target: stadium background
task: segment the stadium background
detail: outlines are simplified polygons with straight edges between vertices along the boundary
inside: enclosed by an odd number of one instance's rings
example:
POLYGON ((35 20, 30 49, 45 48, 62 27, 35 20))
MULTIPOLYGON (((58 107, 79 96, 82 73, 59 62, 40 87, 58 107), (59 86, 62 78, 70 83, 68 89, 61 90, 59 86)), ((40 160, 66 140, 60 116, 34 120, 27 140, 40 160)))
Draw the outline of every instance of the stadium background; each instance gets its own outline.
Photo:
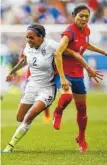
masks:
MULTIPOLYGON (((27 67, 17 73, 14 81, 10 83, 6 83, 5 80, 6 76, 12 67, 14 67, 20 58, 23 49, 26 42, 25 38, 25 34, 26 28, 30 23, 36 22, 44 25, 46 29, 48 38, 49 36, 56 40, 59 40, 61 32, 65 29, 65 27, 73 21, 71 14, 73 9, 75 5, 82 2, 87 4, 91 10, 91 19, 89 24, 91 31, 90 41, 98 46, 103 48, 107 51, 107 0, 50 0, 52 1, 46 0, 14 0, 1 0, 1 43, 0 66, 0 70, 1 74, 0 78, 1 106, 1 124, 2 142, 1 144, 3 148, 8 142, 16 126, 16 122, 15 118, 16 108, 23 92, 24 87, 26 80, 26 73, 27 67)), ((107 165, 107 159, 105 155, 107 154, 107 142, 106 138, 107 132, 107 118, 106 120, 107 112, 107 58, 100 54, 94 53, 87 50, 84 57, 89 64, 89 65, 99 70, 103 73, 104 77, 103 81, 98 84, 88 78, 87 73, 84 71, 86 82, 87 90, 89 91, 89 95, 88 99, 89 107, 88 111, 89 115, 89 123, 88 131, 89 139, 88 139, 91 144, 90 147, 92 147, 92 151, 95 156, 92 156, 91 149, 87 155, 85 161, 84 157, 74 152, 75 148, 75 145, 66 140, 72 138, 71 134, 74 134, 76 127, 72 124, 74 124, 76 119, 75 109, 74 105, 71 104, 67 109, 63 120, 62 129, 58 135, 52 128, 52 121, 50 121, 49 126, 43 124, 46 124, 42 122, 43 118, 43 114, 39 117, 37 119, 32 128, 31 132, 25 140, 28 145, 30 139, 34 140, 34 129, 38 134, 37 138, 39 142, 34 144, 34 148, 30 148, 30 144, 26 148, 24 144, 20 143, 18 153, 20 160, 14 155, 15 158, 18 162, 18 164, 27 165, 33 165, 33 163, 36 165, 33 150, 35 147, 38 151, 37 164, 41 164, 46 165, 51 163, 51 165, 55 165, 54 158, 56 159, 56 163, 60 165, 68 165, 71 161, 76 165, 76 163, 80 162, 80 165, 107 165), (97 138, 92 142, 92 134, 96 137, 98 137, 99 128, 101 128, 103 134, 100 139, 99 146, 91 146, 93 143, 98 145, 97 138), (30 163, 28 157, 33 155, 34 162, 30 163), (53 137, 50 137, 50 141, 45 133, 52 134, 53 137), (26 160, 23 164, 21 162, 23 159, 21 155, 23 155, 26 160), (42 158, 46 156, 50 158, 46 161, 42 158), (93 127, 93 123, 95 128, 95 132, 90 131, 93 127), (64 137, 56 143, 55 139, 59 139, 57 138, 64 137), (74 128, 69 129, 68 131, 69 125, 73 125, 74 128), (55 157, 55 151, 59 153, 58 157, 55 157), (41 136, 45 138, 44 143, 40 137, 41 136), (69 157, 69 153, 73 153, 73 157, 69 157), (46 150, 46 151, 43 155, 39 153, 39 149, 41 153, 46 150), (78 161, 75 159, 78 155, 79 159, 78 161), (65 155, 63 155, 63 150, 65 150, 65 155), (89 161, 89 159, 93 159, 93 162, 89 161), (71 114, 71 108, 74 109, 71 114), (51 140, 52 145, 51 147, 50 144, 51 140), (62 146, 63 142, 65 147, 62 146), (92 115, 94 110, 94 116, 92 115), (64 143, 64 140, 68 142, 64 143), (50 154, 48 156, 48 150, 50 154), (68 158, 64 158, 68 155, 68 158), (52 147, 54 148, 51 152, 52 147), (43 131, 39 131, 42 129, 43 131), (55 149, 55 145, 57 146, 55 149), (19 151, 22 150, 23 152, 19 151)), ((2 165, 13 165, 15 161, 10 161, 12 157, 3 156, 2 161, 2 165)), ((51 115, 53 111, 56 103, 56 102, 54 102, 51 108, 51 115)))

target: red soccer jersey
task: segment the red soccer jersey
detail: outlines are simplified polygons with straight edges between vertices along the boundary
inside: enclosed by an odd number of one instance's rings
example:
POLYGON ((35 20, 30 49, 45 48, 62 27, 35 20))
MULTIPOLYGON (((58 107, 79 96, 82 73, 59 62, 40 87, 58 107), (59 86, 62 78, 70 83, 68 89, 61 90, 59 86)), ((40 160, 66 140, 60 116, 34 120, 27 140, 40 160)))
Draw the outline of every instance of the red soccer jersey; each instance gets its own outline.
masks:
MULTIPOLYGON (((71 25, 67 27, 67 28, 62 34, 63 37, 65 35, 69 37, 70 41, 68 47, 68 48, 73 50, 77 52, 82 56, 83 56, 83 52, 86 50, 89 40, 90 29, 86 26, 82 32, 80 30, 76 24, 71 24, 71 25)), ((63 55, 63 64, 65 75, 67 75, 71 77, 83 77, 83 68, 81 64, 71 56, 63 55)))

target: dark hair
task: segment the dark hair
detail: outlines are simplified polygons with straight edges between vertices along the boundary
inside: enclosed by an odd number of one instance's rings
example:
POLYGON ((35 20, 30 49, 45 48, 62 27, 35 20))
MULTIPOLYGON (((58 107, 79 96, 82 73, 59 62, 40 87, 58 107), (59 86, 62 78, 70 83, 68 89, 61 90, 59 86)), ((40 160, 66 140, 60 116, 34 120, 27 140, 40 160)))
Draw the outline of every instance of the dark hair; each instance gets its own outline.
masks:
POLYGON ((39 24, 30 24, 32 25, 28 26, 27 30, 31 30, 35 32, 36 32, 39 37, 41 36, 45 37, 46 34, 44 26, 43 26, 39 24))
POLYGON ((80 11, 85 9, 88 10, 89 14, 90 12, 90 10, 88 6, 84 4, 81 4, 77 5, 74 9, 72 13, 73 16, 76 16, 80 11))

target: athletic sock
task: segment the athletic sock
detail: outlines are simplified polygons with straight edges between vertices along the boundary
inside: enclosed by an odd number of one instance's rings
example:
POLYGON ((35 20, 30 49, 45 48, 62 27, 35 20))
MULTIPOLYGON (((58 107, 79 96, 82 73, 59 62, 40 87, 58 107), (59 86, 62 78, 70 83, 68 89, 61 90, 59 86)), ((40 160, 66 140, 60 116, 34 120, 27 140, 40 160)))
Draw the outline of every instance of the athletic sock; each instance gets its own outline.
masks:
POLYGON ((80 103, 76 103, 77 111, 77 124, 78 122, 79 131, 78 138, 81 140, 85 139, 85 132, 87 124, 87 118, 86 107, 86 103, 84 102, 80 103))
POLYGON ((78 114, 77 117, 77 121, 79 128, 79 134, 78 135, 80 140, 86 139, 85 138, 85 132, 87 124, 87 116, 83 117, 78 114))
POLYGON ((62 94, 60 98, 59 97, 58 105, 55 110, 54 113, 62 114, 63 112, 63 111, 71 101, 73 97, 72 94, 62 94))
POLYGON ((14 147, 22 137, 26 134, 29 129, 30 125, 27 124, 23 122, 21 124, 17 129, 10 142, 9 141, 9 145, 14 147))

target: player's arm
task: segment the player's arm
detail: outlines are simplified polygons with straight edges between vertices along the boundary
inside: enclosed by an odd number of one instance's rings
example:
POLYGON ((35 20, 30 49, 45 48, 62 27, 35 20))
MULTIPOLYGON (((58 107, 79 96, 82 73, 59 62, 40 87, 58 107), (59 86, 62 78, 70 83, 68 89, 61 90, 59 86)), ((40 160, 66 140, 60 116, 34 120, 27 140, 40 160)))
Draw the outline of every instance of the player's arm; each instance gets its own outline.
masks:
POLYGON ((65 90, 69 88, 69 83, 66 79, 64 73, 63 67, 62 56, 63 53, 67 47, 69 42, 69 38, 67 36, 63 36, 61 40, 60 41, 59 46, 56 51, 55 54, 55 61, 57 69, 59 73, 62 86, 65 90))
POLYGON ((83 67, 87 70, 89 77, 93 77, 97 83, 98 82, 100 81, 98 79, 102 80, 102 76, 104 76, 98 71, 89 66, 88 64, 82 56, 73 50, 72 50, 68 48, 67 48, 64 53, 66 54, 66 52, 69 56, 70 55, 82 64, 83 67))
POLYGON ((69 55, 76 59, 77 61, 81 63, 83 67, 88 71, 86 72, 90 72, 90 67, 83 57, 78 53, 71 49, 67 48, 64 53, 65 55, 69 55))
POLYGON ((83 57, 78 53, 71 49, 67 48, 64 53, 66 55, 72 56, 74 58, 79 62, 81 63, 83 67, 87 70, 89 67, 88 63, 87 63, 83 57))
POLYGON ((87 49, 93 51, 103 54, 106 56, 107 56, 107 52, 100 48, 90 43, 88 43, 87 49))
POLYGON ((13 80, 14 76, 14 72, 15 73, 22 68, 27 64, 26 57, 27 56, 23 56, 18 63, 11 71, 6 78, 6 81, 10 81, 13 80))

